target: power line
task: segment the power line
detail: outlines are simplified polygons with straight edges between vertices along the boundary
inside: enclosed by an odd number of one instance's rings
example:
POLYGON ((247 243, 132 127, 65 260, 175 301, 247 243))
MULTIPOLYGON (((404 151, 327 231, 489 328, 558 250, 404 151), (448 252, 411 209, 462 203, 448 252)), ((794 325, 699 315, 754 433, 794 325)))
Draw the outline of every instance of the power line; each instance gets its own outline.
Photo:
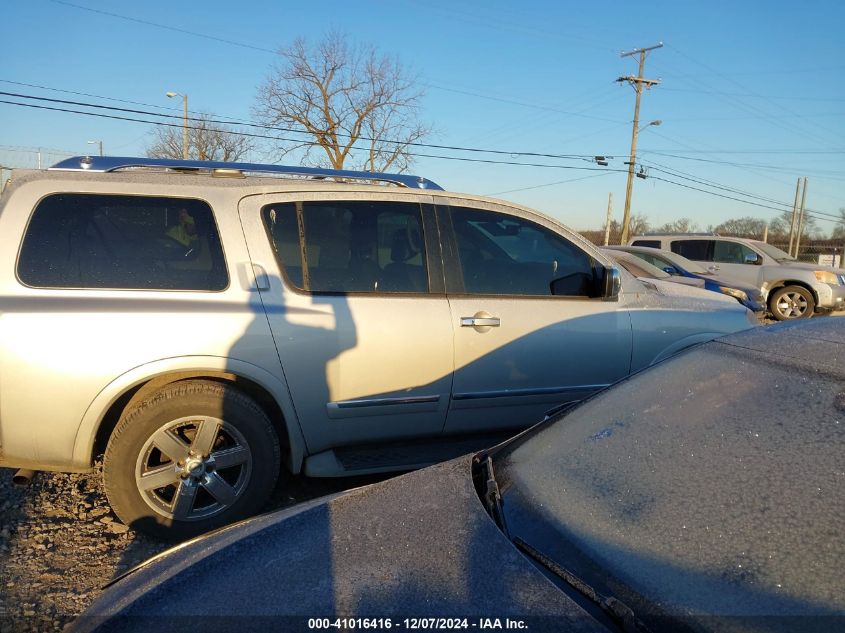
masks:
POLYGON ((198 32, 163 24, 131 17, 111 12, 91 8, 62 0, 49 0, 50 2, 101 15, 170 31, 193 36, 247 49, 268 53, 276 55, 277 51, 272 50, 245 43, 209 35, 198 32))
POLYGON ((845 99, 841 98, 807 97, 788 95, 761 95, 753 93, 735 93, 719 91, 712 91, 696 89, 675 88, 665 87, 662 90, 674 92, 681 92, 727 96, 745 97, 749 97, 765 99, 777 99, 790 100, 836 102, 843 102, 845 99))
MULTIPOLYGON (((415 142, 398 141, 387 139, 374 139, 369 137, 361 136, 355 140, 368 141, 378 140, 382 142, 399 145, 435 149, 500 155, 558 159, 563 160, 581 160, 593 162, 595 156, 583 155, 569 155, 507 150, 500 150, 454 146, 415 142)), ((0 91, 0 95, 11 97, 105 110, 148 116, 154 116, 184 121, 184 117, 156 112, 91 103, 87 102, 75 101, 0 91)), ((242 123, 228 120, 210 119, 195 117, 188 117, 189 121, 231 125, 244 125, 250 127, 267 130, 300 134, 309 134, 309 131, 251 123, 242 123)), ((351 139, 352 135, 339 133, 338 136, 351 139)), ((303 142, 298 139, 275 139, 296 142, 303 142)))
MULTIPOLYGON (((807 137, 813 137, 817 141, 826 145, 829 141, 830 131, 812 121, 807 122, 826 132, 827 136, 823 138, 809 131, 805 125, 804 130, 794 126, 786 126, 769 118, 768 122, 781 128, 801 135, 807 137)), ((733 84, 743 89, 748 90, 748 88, 721 72, 717 71, 706 64, 694 58, 675 47, 670 45, 668 46, 678 54, 712 72, 733 84)), ((737 101, 740 104, 747 110, 752 110, 758 113, 767 114, 757 106, 737 101)), ((801 116, 780 104, 769 101, 769 103, 780 109, 797 117, 802 118, 801 116)))
POLYGON ((482 195, 491 196, 497 196, 506 194, 531 190, 569 183, 584 180, 605 176, 614 173, 624 172, 626 170, 612 170, 607 172, 570 179, 537 185, 514 189, 486 194, 482 195))
MULTIPOLYGON (((681 183, 657 176, 652 176, 651 179, 664 182, 688 189, 694 190, 714 196, 740 202, 744 204, 755 206, 781 212, 783 211, 783 209, 749 201, 734 197, 709 191, 681 183)), ((828 218, 824 218, 812 216, 815 219, 837 223, 842 221, 840 220, 833 220, 828 218)))
MULTIPOLYGON (((664 151, 648 150, 641 150, 642 153, 652 154, 684 160, 691 161, 722 165, 742 167, 749 167, 791 172, 792 173, 802 171, 806 171, 805 168, 798 168, 783 166, 770 165, 755 163, 742 163, 730 161, 724 161, 695 157, 678 155, 664 151)), ((845 175, 845 172, 829 170, 813 170, 813 173, 840 175, 845 175)))
MULTIPOLYGON (((410 156, 475 163, 584 171, 600 171, 602 175, 613 173, 625 173, 627 169, 612 169, 597 167, 583 167, 542 163, 533 163, 450 156, 409 152, 410 156)), ((91 112, 30 103, 24 103, 0 99, 0 103, 35 109, 60 112, 108 119, 125 121, 181 129, 185 125, 180 122, 172 122, 148 120, 101 112, 91 112)), ((718 197, 729 199, 746 204, 778 211, 782 209, 730 196, 656 176, 652 176, 653 179, 718 197)), ((262 134, 258 134, 239 131, 233 131, 229 133, 247 137, 299 143, 315 146, 319 143, 262 134)), ((723 187, 717 183, 707 184, 698 181, 693 178, 675 175, 675 177, 712 187, 723 187)), ((812 217, 822 220, 838 222, 842 220, 832 220, 827 217, 818 217, 814 215, 819 213, 832 217, 838 217, 823 212, 813 211, 812 217)), ((538 154, 529 152, 510 152, 510 154, 532 156, 538 154)), ((116 108, 109 106, 98 106, 113 111, 123 111, 128 109, 116 108)), ((150 113, 156 116, 178 119, 176 115, 165 115, 157 113, 150 113)), ((561 183, 551 183, 525 189, 538 188, 561 183)), ((755 195, 742 192, 738 195, 752 197, 755 195)), ((62 100, 38 98, 53 102, 62 100)), ((449 148, 453 146, 434 146, 432 147, 449 148)), ((199 129, 190 125, 188 129, 199 129)), ((788 206, 784 203, 775 203, 788 206)), ((756 196, 759 200, 764 198, 756 196)))
MULTIPOLYGON (((540 163, 532 163, 437 155, 408 152, 410 156, 467 162, 489 164, 520 166, 583 171, 616 171, 621 172, 625 170, 615 170, 602 167, 583 167, 568 165, 560 165, 540 163)), ((98 118, 102 118, 154 125, 182 129, 184 124, 139 119, 123 116, 96 112, 92 112, 35 104, 17 102, 0 99, 0 103, 36 109, 83 115, 98 118)), ((299 143, 304 145, 319 146, 319 143, 306 141, 299 139, 288 139, 280 137, 236 131, 232 131, 231 134, 255 138, 299 143)), ((191 129, 201 129, 193 126, 187 126, 191 129)))
POLYGON ((101 95, 56 88, 47 86, 4 79, 0 79, 0 83, 3 83, 20 86, 40 89, 49 91, 76 95, 116 102, 143 106, 146 107, 158 108, 164 110, 170 110, 176 112, 182 112, 182 108, 163 106, 141 102, 110 97, 101 95))
POLYGON ((445 91, 474 97, 507 104, 515 105, 573 116, 615 123, 622 123, 618 120, 605 117, 601 117, 563 110, 559 108, 537 104, 506 98, 487 95, 477 92, 451 88, 430 83, 422 84, 427 87, 445 91))
MULTIPOLYGON (((657 167, 649 167, 660 172, 665 173, 671 176, 680 177, 693 182, 721 190, 730 192, 766 202, 783 206, 786 211, 790 210, 793 205, 775 199, 769 198, 727 186, 691 175, 656 163, 652 163, 657 167)), ((810 209, 806 210, 813 213, 819 219, 826 219, 818 216, 824 216, 840 222, 840 215, 810 209)))

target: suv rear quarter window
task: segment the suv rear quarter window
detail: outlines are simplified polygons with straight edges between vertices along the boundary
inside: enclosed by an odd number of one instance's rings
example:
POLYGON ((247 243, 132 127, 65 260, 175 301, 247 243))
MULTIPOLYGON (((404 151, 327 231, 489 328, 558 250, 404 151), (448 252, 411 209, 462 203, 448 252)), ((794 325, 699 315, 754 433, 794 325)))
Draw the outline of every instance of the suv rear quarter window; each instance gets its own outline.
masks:
POLYGON ((218 232, 209 205, 201 200, 161 197, 63 193, 46 196, 36 206, 25 233, 17 265, 18 279, 26 285, 43 288, 66 288, 218 291, 227 288, 228 276, 218 232))

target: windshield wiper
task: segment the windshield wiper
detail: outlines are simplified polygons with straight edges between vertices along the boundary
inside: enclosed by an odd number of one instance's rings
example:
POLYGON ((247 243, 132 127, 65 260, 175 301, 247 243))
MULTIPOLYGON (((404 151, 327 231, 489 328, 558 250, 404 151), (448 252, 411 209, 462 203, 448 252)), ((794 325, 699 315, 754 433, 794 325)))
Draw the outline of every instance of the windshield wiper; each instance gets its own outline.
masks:
POLYGON ((492 456, 485 454, 478 457, 477 465, 483 469, 482 473, 484 478, 483 500, 488 513, 509 540, 510 536, 506 523, 503 510, 503 503, 498 484, 495 478, 493 467, 492 456))
POLYGON ((517 548, 597 605, 621 630, 627 633, 649 633, 649 629, 636 616, 633 610, 624 603, 613 596, 605 596, 596 591, 593 587, 527 543, 518 536, 511 540, 517 548))

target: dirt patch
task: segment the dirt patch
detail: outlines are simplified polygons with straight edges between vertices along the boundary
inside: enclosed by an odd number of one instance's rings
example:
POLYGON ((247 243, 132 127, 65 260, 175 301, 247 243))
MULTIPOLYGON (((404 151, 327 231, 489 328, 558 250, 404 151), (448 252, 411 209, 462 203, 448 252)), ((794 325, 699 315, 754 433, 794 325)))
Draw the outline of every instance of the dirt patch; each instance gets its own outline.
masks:
MULTIPOLYGON (((85 474, 38 473, 28 488, 16 488, 12 482, 13 470, 0 468, 0 631, 58 631, 80 614, 99 594, 104 585, 141 562, 173 545, 159 541, 132 530, 121 523, 108 506, 98 466, 97 472, 85 474)), ((288 479, 285 486, 278 489, 267 509, 279 509, 301 501, 386 478, 382 477, 318 480, 295 477, 288 479)))

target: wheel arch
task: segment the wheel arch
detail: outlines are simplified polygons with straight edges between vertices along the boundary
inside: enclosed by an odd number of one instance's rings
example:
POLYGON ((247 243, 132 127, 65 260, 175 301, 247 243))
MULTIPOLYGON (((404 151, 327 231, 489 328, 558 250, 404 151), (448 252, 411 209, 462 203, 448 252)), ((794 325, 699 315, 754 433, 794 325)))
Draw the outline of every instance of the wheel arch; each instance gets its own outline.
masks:
POLYGON ((101 391, 87 409, 77 434, 74 446, 74 462, 89 464, 103 451, 110 436, 124 412, 164 386, 189 379, 203 379, 232 385, 254 399, 270 417, 279 438, 284 462, 292 473, 299 473, 306 451, 304 439, 286 384, 265 370, 253 364, 231 359, 215 357, 182 357, 153 362, 133 369, 115 379, 101 391))
POLYGON ((812 295, 817 306, 819 302, 819 296, 813 286, 805 281, 793 279, 785 279, 785 280, 774 282, 769 284, 766 296, 767 304, 768 304, 769 299, 774 292, 781 288, 789 286, 799 286, 809 291, 812 295))

